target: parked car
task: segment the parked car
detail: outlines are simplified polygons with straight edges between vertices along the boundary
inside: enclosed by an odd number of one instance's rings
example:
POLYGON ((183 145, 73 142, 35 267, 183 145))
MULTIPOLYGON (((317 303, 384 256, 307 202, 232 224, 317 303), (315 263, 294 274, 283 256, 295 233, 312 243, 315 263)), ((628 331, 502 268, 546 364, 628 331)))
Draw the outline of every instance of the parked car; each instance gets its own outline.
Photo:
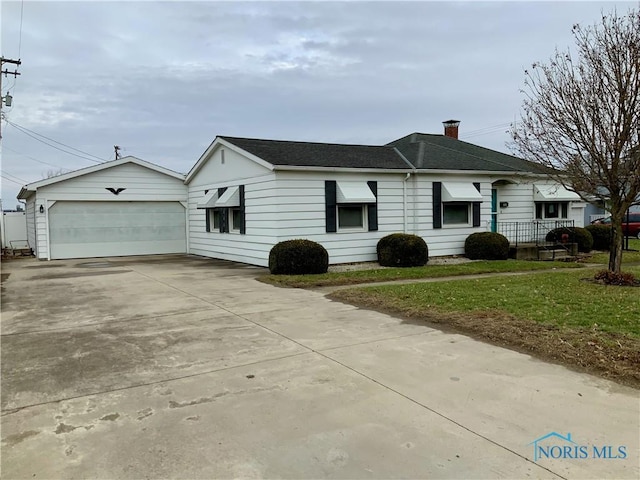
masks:
MULTIPOLYGON (((640 239, 640 213, 630 213, 629 216, 629 221, 627 224, 627 216, 624 217, 622 227, 624 232, 626 236, 634 236, 640 239)), ((610 216, 594 220, 591 224, 611 224, 611 216, 610 216)))

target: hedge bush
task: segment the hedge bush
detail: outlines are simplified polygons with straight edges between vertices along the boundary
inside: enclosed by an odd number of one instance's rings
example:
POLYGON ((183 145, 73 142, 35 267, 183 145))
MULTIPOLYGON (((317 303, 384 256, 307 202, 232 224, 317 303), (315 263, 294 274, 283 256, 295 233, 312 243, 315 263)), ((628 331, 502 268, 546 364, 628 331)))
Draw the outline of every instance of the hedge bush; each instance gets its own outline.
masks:
POLYGON ((549 232, 546 236, 546 241, 551 242, 562 242, 562 234, 568 234, 570 241, 577 243, 579 252, 588 253, 593 249, 594 240, 591 234, 587 229, 580 227, 560 227, 549 232))
POLYGON ((324 247, 318 243, 304 239, 296 239, 280 242, 271 249, 269 256, 269 269, 272 274, 285 274, 294 275, 327 273, 328 265, 329 258, 328 253, 324 247))
POLYGON ((378 263, 382 266, 401 267, 424 266, 428 261, 428 247, 425 241, 420 237, 416 235, 400 233, 395 233, 384 237, 380 239, 377 245, 377 251, 378 263))
POLYGON ((603 224, 594 224, 585 227, 588 232, 592 235, 593 241, 593 249, 597 250, 608 251, 610 247, 611 239, 611 226, 603 224))
POLYGON ((468 236, 465 241, 465 256, 470 259, 495 260, 503 260, 508 258, 509 254, 509 242, 507 238, 499 233, 491 232, 478 232, 468 236))

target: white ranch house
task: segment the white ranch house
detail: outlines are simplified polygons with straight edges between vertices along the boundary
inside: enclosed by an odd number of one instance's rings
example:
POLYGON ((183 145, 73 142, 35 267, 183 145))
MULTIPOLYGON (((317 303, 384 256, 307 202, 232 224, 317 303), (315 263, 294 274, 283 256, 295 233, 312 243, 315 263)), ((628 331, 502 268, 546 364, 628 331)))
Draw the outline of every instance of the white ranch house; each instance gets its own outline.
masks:
POLYGON ((383 146, 353 145, 255 139, 217 136, 185 177, 131 156, 25 186, 18 197, 26 200, 30 244, 40 259, 50 259, 162 253, 188 253, 267 267, 269 251, 278 242, 302 237, 322 244, 328 251, 331 264, 376 260, 377 240, 390 233, 405 232, 422 236, 428 244, 430 257, 463 254, 465 237, 477 231, 499 230, 503 222, 531 222, 537 219, 573 220, 578 227, 583 225, 585 203, 574 193, 553 182, 532 162, 457 140, 457 124, 448 123, 444 135, 414 133, 383 146), (107 188, 123 189, 116 195, 107 188))

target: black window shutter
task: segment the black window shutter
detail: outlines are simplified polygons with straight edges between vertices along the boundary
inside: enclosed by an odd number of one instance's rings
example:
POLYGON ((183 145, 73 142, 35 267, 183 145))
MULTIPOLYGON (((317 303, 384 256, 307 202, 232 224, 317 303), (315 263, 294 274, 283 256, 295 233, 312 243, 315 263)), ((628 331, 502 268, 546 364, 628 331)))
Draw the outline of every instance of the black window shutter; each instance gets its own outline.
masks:
POLYGON ((211 232, 210 218, 211 214, 211 209, 205 209, 205 226, 206 232, 211 232))
POLYGON ((337 230, 336 205, 337 193, 336 194, 337 186, 336 181, 325 181, 325 193, 326 225, 326 232, 330 233, 338 231, 337 230))
MULTIPOLYGON (((472 202, 472 211, 473 227, 479 227, 481 223, 481 202, 472 202)), ((477 191, 481 193, 480 187, 480 183, 474 182, 473 184, 477 191)))
MULTIPOLYGON (((229 231, 228 226, 228 208, 219 208, 219 233, 226 233, 229 231)), ((218 199, 224 194, 228 187, 219 187, 218 190, 218 199)))
POLYGON ((225 233, 225 220, 227 208, 215 208, 218 213, 218 229, 220 233, 225 233))
POLYGON ((433 182, 432 189, 433 216, 433 228, 438 229, 442 228, 442 186, 441 182, 433 182))
POLYGON ((244 235, 246 231, 245 216, 245 186, 240 184, 239 189, 239 198, 240 220, 241 222, 239 228, 239 233, 244 235))
POLYGON ((376 198, 376 203, 372 204, 369 204, 367 209, 368 213, 368 231, 378 231, 378 219, 377 196, 377 181, 368 181, 367 183, 371 191, 376 198))

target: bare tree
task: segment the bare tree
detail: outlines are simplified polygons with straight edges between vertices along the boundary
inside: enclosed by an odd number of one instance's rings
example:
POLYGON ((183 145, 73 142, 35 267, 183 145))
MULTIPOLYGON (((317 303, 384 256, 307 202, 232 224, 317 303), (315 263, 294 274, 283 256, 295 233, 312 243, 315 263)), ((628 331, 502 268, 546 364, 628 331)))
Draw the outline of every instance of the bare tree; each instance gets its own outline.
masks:
POLYGON ((50 169, 46 171, 48 172, 42 174, 43 179, 46 179, 58 176, 68 172, 68 170, 64 168, 60 168, 56 170, 50 169))
POLYGON ((612 216, 612 240, 610 248, 609 270, 619 273, 621 269, 623 237, 622 225, 624 213, 637 201, 640 188, 640 11, 632 10, 622 16, 616 12, 602 16, 601 21, 591 26, 574 25, 572 30, 576 46, 576 53, 556 50, 548 63, 534 63, 531 69, 525 71, 525 97, 520 120, 512 126, 512 149, 519 155, 547 167, 552 177, 589 202, 605 199, 612 216))

